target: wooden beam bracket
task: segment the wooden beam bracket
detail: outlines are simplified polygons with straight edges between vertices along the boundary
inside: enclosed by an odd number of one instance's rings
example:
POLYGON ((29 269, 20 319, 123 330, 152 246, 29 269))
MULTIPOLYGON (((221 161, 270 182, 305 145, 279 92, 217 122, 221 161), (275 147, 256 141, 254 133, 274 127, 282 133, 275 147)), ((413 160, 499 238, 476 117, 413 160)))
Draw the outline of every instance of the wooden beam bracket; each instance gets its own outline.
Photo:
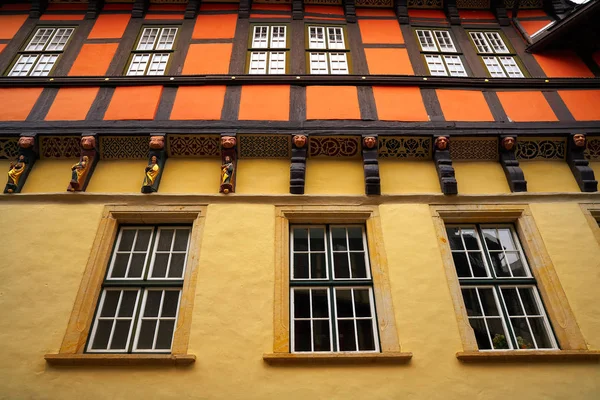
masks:
POLYGON ((598 189, 598 183, 595 177, 594 172, 589 165, 589 161, 585 157, 584 153, 588 141, 586 135, 582 133, 572 133, 568 139, 567 150, 567 162, 582 192, 596 192, 598 189))
POLYGON ((362 153, 365 183, 365 193, 368 195, 381 195, 380 176, 378 158, 378 140, 377 135, 371 135, 367 134, 362 136, 362 153))
POLYGON ((304 194, 305 185, 306 163, 308 144, 308 135, 293 135, 292 142, 291 160, 290 171, 290 194, 304 194))
POLYGON ((188 0, 185 11, 184 16, 185 19, 194 19, 196 16, 200 6, 201 0, 188 0))
POLYGON ((517 135, 504 135, 500 137, 499 146, 499 161, 504 171, 507 181, 512 192, 527 192, 527 183, 525 179, 524 174, 515 155, 515 152, 517 148, 517 135))
POLYGON ((458 194, 457 183, 449 149, 450 145, 449 136, 434 136, 433 157, 442 192, 446 195, 458 194))

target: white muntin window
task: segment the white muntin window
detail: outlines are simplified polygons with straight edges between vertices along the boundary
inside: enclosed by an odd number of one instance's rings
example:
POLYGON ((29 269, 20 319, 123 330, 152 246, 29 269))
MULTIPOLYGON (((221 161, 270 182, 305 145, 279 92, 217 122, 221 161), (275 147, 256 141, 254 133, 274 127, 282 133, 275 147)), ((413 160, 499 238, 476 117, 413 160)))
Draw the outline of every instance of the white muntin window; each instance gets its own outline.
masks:
POLYGON ((151 75, 164 75, 167 69, 168 63, 173 52, 178 29, 177 27, 144 27, 142 31, 135 48, 132 53, 127 69, 126 75, 130 76, 151 75))
POLYGON ((477 51, 488 71, 490 77, 502 77, 521 78, 525 77, 517 62, 515 54, 510 50, 499 32, 491 31, 470 31, 469 34, 477 51))
POLYGON ((293 352, 380 352, 371 273, 364 227, 359 225, 293 225, 290 229, 290 300, 291 314, 290 345, 293 352))
POLYGON ((170 352, 176 324, 189 247, 191 228, 187 226, 126 226, 120 228, 104 282, 86 351, 91 353, 170 352))
POLYGON ((425 62, 431 75, 436 76, 468 76, 468 75, 457 49, 448 30, 415 29, 415 32, 418 39, 425 62))
POLYGON ((535 279, 532 275, 516 233, 511 225, 448 225, 446 229, 454 263, 459 281, 467 315, 480 350, 518 350, 559 349, 538 291, 535 279))
POLYGON ((254 25, 251 30, 251 37, 249 43, 248 74, 286 74, 287 59, 289 50, 287 42, 287 25, 254 25))
POLYGON ((308 48, 307 53, 310 74, 349 74, 348 46, 346 42, 344 28, 340 26, 319 26, 307 25, 308 48))
POLYGON ((15 62, 7 76, 48 76, 55 65, 66 46, 69 39, 76 28, 70 27, 44 27, 38 29, 22 51, 20 51, 15 62))

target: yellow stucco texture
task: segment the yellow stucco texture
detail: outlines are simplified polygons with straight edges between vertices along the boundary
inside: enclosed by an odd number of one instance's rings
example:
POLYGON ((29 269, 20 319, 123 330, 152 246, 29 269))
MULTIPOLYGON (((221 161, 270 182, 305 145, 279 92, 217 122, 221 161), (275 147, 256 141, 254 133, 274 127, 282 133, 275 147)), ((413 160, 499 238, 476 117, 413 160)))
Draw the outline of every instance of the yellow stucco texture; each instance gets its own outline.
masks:
POLYGON ((590 166, 594 172, 595 177, 596 181, 600 179, 600 161, 596 162, 590 162, 590 166))
POLYGON ((383 194, 412 193, 440 193, 440 187, 434 163, 430 161, 413 161, 391 160, 385 159, 379 161, 381 184, 381 190, 383 194))
POLYGON ((290 159, 242 159, 238 161, 237 170, 236 193, 243 194, 289 194, 290 159))
POLYGON ((348 160, 343 160, 320 158, 308 159, 306 164, 305 189, 305 194, 326 194, 349 195, 365 195, 363 163, 360 159, 348 160))
POLYGON ((527 185, 528 192, 580 192, 578 185, 567 163, 563 161, 524 161, 519 163, 523 171, 527 185))
POLYGON ((141 189, 144 176, 145 167, 149 163, 145 160, 101 160, 97 164, 93 175, 85 192, 108 193, 139 193, 141 189))
POLYGON ((75 159, 42 159, 36 161, 22 189, 21 193, 39 193, 66 192, 71 178, 71 167, 79 160, 75 159))
POLYGON ((219 189, 220 169, 221 161, 217 158, 190 159, 184 158, 171 158, 166 160, 164 171, 161 180, 159 188, 159 193, 190 193, 217 194, 219 189))
POLYGON ((503 170, 501 166, 498 162, 486 161, 474 161, 464 162, 458 161, 453 163, 456 178, 458 186, 458 192, 461 194, 487 194, 510 193, 510 189, 503 170))

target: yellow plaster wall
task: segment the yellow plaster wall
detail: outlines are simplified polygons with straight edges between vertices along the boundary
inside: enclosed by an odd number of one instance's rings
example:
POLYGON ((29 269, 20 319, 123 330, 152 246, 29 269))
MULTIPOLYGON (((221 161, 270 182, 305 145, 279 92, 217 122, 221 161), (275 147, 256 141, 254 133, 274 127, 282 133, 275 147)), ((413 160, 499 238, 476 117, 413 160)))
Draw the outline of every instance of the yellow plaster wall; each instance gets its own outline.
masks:
POLYGON ((527 183, 528 192, 580 192, 578 185, 567 163, 563 161, 521 161, 520 165, 524 173, 525 179, 527 183))
POLYGON ((148 164, 146 160, 101 160, 97 164, 93 175, 85 192, 116 193, 139 193, 141 189, 146 165, 148 164))
POLYGON ((458 186, 458 192, 461 194, 487 194, 510 193, 510 188, 508 184, 503 170, 501 166, 498 162, 486 161, 458 161, 453 163, 455 170, 455 174, 458 186))
POLYGON ((351 195, 364 195, 365 193, 363 164, 361 159, 348 160, 328 159, 322 158, 308 159, 306 164, 305 189, 305 194, 328 194, 351 195))
MULTIPOLYGON (((427 204, 390 204, 379 207, 401 350, 415 353, 411 364, 395 366, 370 364, 346 366, 307 365, 287 367, 266 365, 261 354, 272 351, 275 215, 273 206, 240 203, 209 205, 203 233, 189 350, 199 358, 188 368, 160 367, 53 367, 46 364, 42 355, 59 349, 102 211, 101 204, 21 204, 16 196, 0 206, 0 236, 3 240, 0 262, 0 397, 46 399, 166 398, 239 399, 458 399, 476 398, 553 399, 597 399, 600 388, 600 370, 596 363, 522 363, 462 364, 454 356, 461 344, 435 232, 427 204)), ((576 203, 547 203, 532 205, 534 216, 585 337, 593 348, 600 346, 600 321, 597 315, 600 250, 576 203)))
POLYGON ((75 159, 41 159, 36 161, 22 189, 21 193, 38 193, 61 192, 66 192, 71 178, 71 167, 79 160, 75 159))
POLYGON ((590 166, 594 172, 595 178, 596 180, 600 179, 600 161, 595 161, 597 162, 590 162, 590 166))
POLYGON ((441 191, 434 163, 431 161, 409 161, 384 159, 379 161, 381 184, 381 191, 385 194, 410 193, 440 193, 441 191))
POLYGON ((236 193, 245 194, 289 194, 290 159, 242 159, 238 161, 237 172, 236 193))
POLYGON ((214 194, 218 193, 219 187, 221 160, 218 158, 186 159, 188 158, 169 158, 166 161, 164 170, 159 187, 159 193, 193 193, 214 194))

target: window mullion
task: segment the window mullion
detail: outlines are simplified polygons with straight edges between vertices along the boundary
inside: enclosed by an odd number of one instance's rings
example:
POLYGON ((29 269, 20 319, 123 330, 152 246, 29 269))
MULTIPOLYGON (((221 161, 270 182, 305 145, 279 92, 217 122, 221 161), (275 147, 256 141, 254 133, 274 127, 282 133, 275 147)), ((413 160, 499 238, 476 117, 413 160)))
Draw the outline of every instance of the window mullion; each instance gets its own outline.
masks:
POLYGON ((497 278, 491 257, 489 253, 489 249, 486 242, 482 232, 480 224, 476 224, 476 232, 481 244, 484 255, 484 262, 486 263, 487 271, 489 275, 489 279, 493 281, 497 278))
POLYGON ((510 337, 511 342, 514 349, 519 349, 517 340, 516 339, 516 334, 513 328, 505 301, 504 296, 501 289, 503 285, 494 285, 493 287, 500 301, 501 311, 503 319, 507 328, 507 331, 510 337))

